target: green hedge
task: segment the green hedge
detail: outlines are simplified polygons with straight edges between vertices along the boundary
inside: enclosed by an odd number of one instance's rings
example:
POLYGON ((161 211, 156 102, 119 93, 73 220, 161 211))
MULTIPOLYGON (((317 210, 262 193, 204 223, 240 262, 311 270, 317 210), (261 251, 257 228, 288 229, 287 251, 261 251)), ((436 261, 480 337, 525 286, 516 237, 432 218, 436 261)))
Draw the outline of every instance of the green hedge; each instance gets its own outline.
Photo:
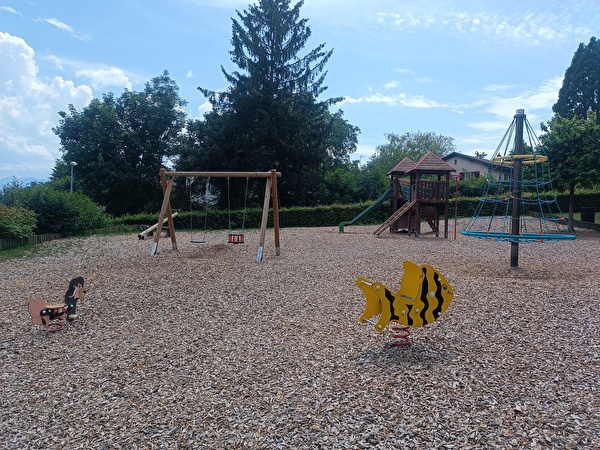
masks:
MULTIPOLYGON (((338 204, 325 206, 284 208, 280 209, 280 227, 321 227, 338 226, 340 222, 350 221, 373 203, 364 202, 358 204, 344 205, 338 204)), ((253 208, 245 212, 241 210, 228 212, 219 210, 209 209, 206 215, 203 211, 181 211, 174 219, 175 228, 179 230, 190 229, 190 218, 192 218, 192 229, 204 229, 204 222, 206 217, 206 228, 212 230, 230 229, 235 230, 243 229, 256 229, 260 228, 262 217, 262 208, 253 208), (229 225, 231 219, 231 228, 229 225)), ((361 219, 356 225, 377 224, 384 222, 390 215, 389 200, 378 207, 368 215, 361 219)), ((143 214, 129 215, 116 219, 117 223, 128 225, 154 225, 159 217, 156 213, 145 213, 143 214)), ((481 200, 477 198, 460 198, 457 205, 456 212, 457 217, 471 217, 481 200)), ((575 210, 579 211, 582 206, 596 206, 600 211, 600 193, 586 193, 576 195, 575 210)), ((561 209, 565 214, 568 210, 568 194, 559 194, 557 198, 561 209)), ((449 214, 450 218, 455 218, 455 202, 451 200, 449 206, 449 214)), ((268 228, 273 226, 272 209, 269 213, 268 228)), ((483 210, 484 215, 492 212, 483 210)))
MULTIPOLYGON (((372 204, 366 202, 361 204, 343 205, 339 204, 315 207, 297 207, 280 209, 279 218, 281 227, 315 227, 336 226, 343 221, 348 221, 352 219, 372 204)), ((231 212, 209 209, 205 217, 204 212, 197 211, 191 212, 180 212, 174 219, 175 228, 181 230, 190 228, 190 216, 192 219, 192 229, 204 229, 205 218, 206 216, 206 228, 212 230, 230 229, 234 230, 245 229, 259 229, 262 221, 262 209, 256 208, 245 211, 239 210, 231 212)), ((158 214, 143 213, 145 214, 127 215, 114 220, 125 225, 154 225, 158 219, 158 214)), ((360 224, 373 224, 380 223, 388 217, 390 212, 389 201, 377 208, 370 214, 361 220, 360 224)), ((273 227, 273 216, 271 208, 268 219, 268 227, 273 227)))

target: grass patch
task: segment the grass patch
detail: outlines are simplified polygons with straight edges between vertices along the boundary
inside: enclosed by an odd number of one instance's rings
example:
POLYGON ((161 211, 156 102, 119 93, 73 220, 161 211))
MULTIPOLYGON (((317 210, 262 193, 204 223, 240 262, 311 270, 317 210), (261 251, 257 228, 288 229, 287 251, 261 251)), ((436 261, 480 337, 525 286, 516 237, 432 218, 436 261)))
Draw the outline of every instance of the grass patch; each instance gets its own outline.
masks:
MULTIPOLYGON (((65 253, 73 248, 73 247, 82 245, 80 240, 72 240, 66 241, 65 239, 61 239, 61 245, 43 245, 46 243, 38 244, 29 244, 5 250, 0 252, 0 262, 22 258, 26 259, 38 257, 52 256, 65 253)), ((56 242, 54 241, 46 241, 49 242, 56 242)))
MULTIPOLYGON (((576 220, 580 221, 581 219, 581 213, 579 212, 574 212, 573 215, 573 219, 576 220)), ((595 223, 600 223, 600 212, 596 212, 595 215, 595 223)), ((568 212, 563 212, 563 216, 566 217, 568 217, 568 212)))

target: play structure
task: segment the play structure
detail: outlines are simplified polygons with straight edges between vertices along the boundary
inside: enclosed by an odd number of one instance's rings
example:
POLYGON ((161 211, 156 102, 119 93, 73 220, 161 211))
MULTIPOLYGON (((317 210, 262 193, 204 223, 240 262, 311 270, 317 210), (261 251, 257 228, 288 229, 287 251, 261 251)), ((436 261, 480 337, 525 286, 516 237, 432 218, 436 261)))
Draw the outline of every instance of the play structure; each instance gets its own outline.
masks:
POLYGON ((368 323, 374 325, 376 331, 381 332, 392 322, 391 328, 392 332, 392 345, 403 346, 410 344, 410 334, 409 327, 418 327, 426 325, 438 319, 443 312, 448 308, 454 297, 454 292, 449 282, 441 273, 431 266, 425 264, 420 266, 410 261, 404 261, 403 266, 404 270, 399 291, 395 292, 382 284, 363 277, 357 279, 356 284, 363 292, 366 298, 365 308, 359 320, 362 323, 368 323), (379 315, 376 322, 372 319, 375 315, 379 315))
POLYGON ((338 232, 343 233, 345 225, 352 225, 372 211, 384 201, 390 198, 390 216, 373 232, 378 238, 387 229, 391 233, 397 233, 404 232, 418 236, 422 233, 421 222, 426 221, 435 235, 440 236, 440 218, 444 216, 444 237, 448 238, 449 196, 450 175, 455 169, 432 152, 428 152, 416 163, 407 156, 389 172, 391 187, 372 205, 350 221, 340 223, 338 232))
POLYGON ((76 306, 78 301, 84 299, 84 281, 82 277, 72 279, 65 294, 65 298, 63 303, 49 304, 42 298, 37 298, 28 302, 28 311, 34 325, 40 325, 44 327, 47 332, 55 332, 63 330, 67 320, 71 321, 77 318, 76 311, 76 306))
MULTIPOLYGON (((170 197, 175 177, 233 178, 265 178, 266 182, 262 216, 260 236, 256 259, 259 264, 262 260, 270 205, 272 198, 274 234, 276 256, 280 256, 279 213, 277 186, 277 180, 282 174, 274 169, 268 172, 209 172, 167 171, 161 168, 160 175, 164 196, 156 228, 165 222, 168 224, 168 233, 171 240, 173 250, 178 251, 172 211, 170 205, 170 197)), ((229 229, 228 243, 244 243, 244 238, 243 232, 235 232, 229 229)), ((157 254, 161 234, 156 232, 149 255, 153 256, 157 254)))
POLYGON ((575 235, 567 220, 563 216, 553 188, 548 157, 527 120, 523 109, 518 109, 512 122, 492 157, 482 197, 470 221, 461 234, 482 239, 511 242, 511 267, 518 267, 519 242, 552 242, 575 239, 575 235))

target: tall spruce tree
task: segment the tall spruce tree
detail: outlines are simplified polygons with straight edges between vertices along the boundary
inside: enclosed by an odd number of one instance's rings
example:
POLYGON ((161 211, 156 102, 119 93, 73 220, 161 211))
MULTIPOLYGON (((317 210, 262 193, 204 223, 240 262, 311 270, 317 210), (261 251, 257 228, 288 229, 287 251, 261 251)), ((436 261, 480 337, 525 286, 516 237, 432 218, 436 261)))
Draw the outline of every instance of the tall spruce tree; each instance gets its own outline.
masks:
POLYGON ((596 119, 600 124, 600 42, 593 36, 588 45, 580 44, 572 59, 571 65, 567 68, 557 102, 553 106, 553 112, 565 118, 579 117, 581 119, 586 119, 589 110, 596 112, 596 119))
MULTIPOLYGON (((274 168, 283 173, 279 188, 281 206, 315 204, 324 178, 323 168, 331 154, 331 138, 334 127, 334 118, 329 112, 329 107, 343 99, 333 98, 321 101, 317 97, 324 92, 325 67, 334 50, 325 50, 325 43, 301 55, 311 35, 306 19, 300 19, 301 1, 291 8, 289 0, 261 0, 242 12, 237 11, 237 19, 232 19, 231 61, 240 69, 229 73, 222 66, 222 71, 230 86, 224 93, 199 87, 212 104, 212 111, 206 114, 202 125, 194 124, 196 148, 182 157, 179 162, 187 164, 201 163, 206 170, 264 171, 274 168)), ((343 142, 356 142, 356 137, 342 140, 334 153, 338 159, 347 159, 355 148, 343 142)), ((348 132, 355 133, 359 130, 348 126, 348 132)))

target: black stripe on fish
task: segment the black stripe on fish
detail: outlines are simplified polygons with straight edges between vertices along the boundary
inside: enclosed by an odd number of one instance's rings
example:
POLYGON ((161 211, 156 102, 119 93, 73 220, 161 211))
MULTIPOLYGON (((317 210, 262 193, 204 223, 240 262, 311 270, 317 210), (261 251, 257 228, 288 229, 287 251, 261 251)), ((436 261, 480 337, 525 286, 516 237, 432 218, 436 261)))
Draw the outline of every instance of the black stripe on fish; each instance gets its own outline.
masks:
POLYGON ((427 268, 423 267, 422 270, 424 275, 423 280, 421 292, 421 300, 424 305, 422 309, 419 314, 421 318, 424 325, 428 323, 426 317, 426 313, 429 308, 428 285, 427 272, 427 268))
POLYGON ((413 305, 409 304, 405 306, 407 306, 407 324, 408 326, 412 326, 414 322, 410 314, 413 305))
POLYGON ((395 297, 389 289, 385 288, 385 297, 388 301, 390 305, 390 321, 399 319, 399 317, 395 312, 394 303, 395 297))
POLYGON ((440 316, 442 307, 444 302, 443 291, 443 287, 440 280, 439 274, 434 273, 434 280, 437 287, 435 292, 435 296, 438 301, 438 305, 433 311, 433 316, 435 320, 440 316))

